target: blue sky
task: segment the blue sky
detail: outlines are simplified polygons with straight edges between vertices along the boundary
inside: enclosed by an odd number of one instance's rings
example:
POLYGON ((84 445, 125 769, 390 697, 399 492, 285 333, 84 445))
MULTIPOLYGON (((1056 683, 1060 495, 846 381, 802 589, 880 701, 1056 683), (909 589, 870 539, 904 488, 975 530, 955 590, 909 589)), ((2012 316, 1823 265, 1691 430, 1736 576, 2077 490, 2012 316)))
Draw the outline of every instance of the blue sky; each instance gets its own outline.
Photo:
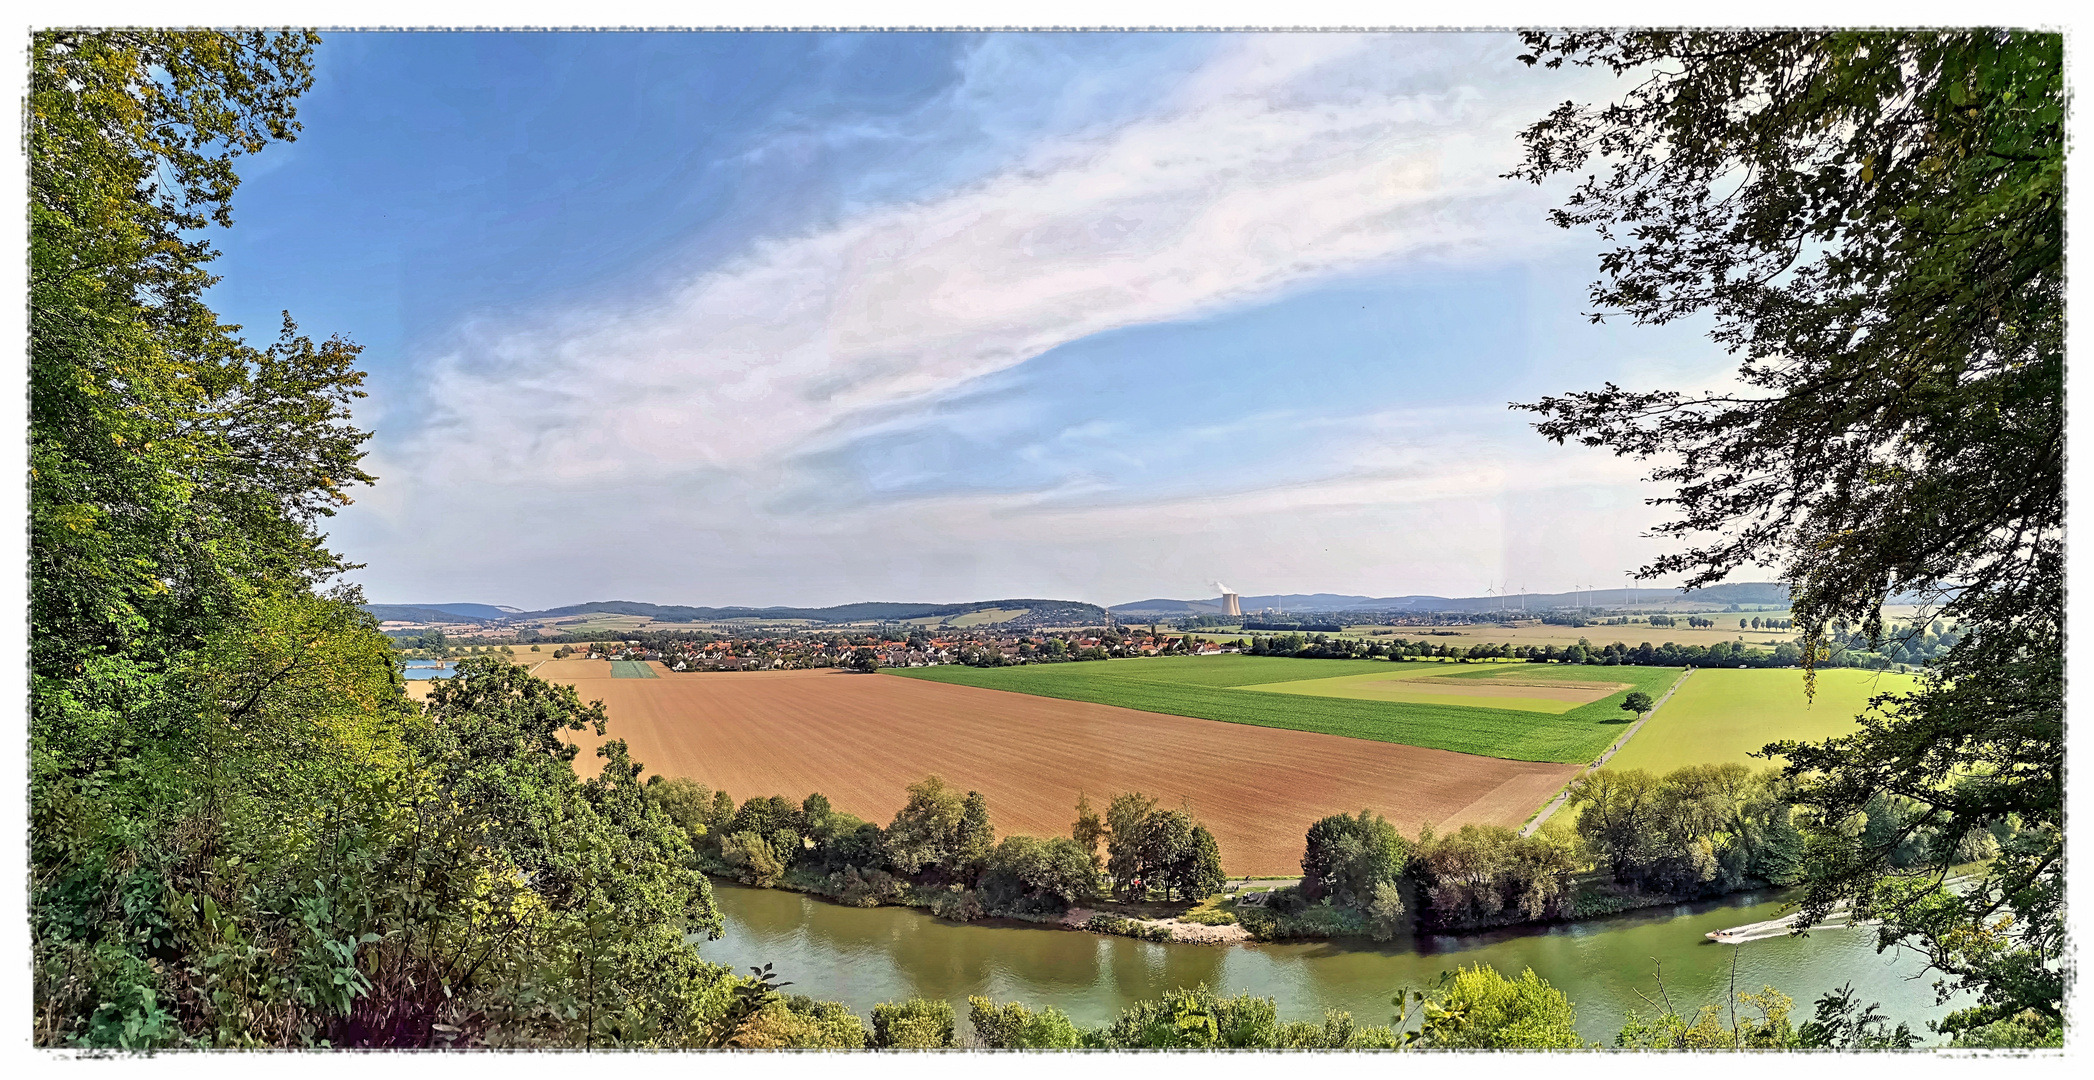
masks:
POLYGON ((1517 152, 1510 134, 1559 101, 1608 93, 1604 76, 1526 70, 1514 38, 1488 35, 332 33, 322 45, 300 139, 247 161, 212 300, 262 339, 285 307, 313 334, 342 333, 363 344, 373 393, 360 410, 380 482, 330 524, 373 601, 485 601, 531 607, 598 599, 745 605, 1049 596, 1113 603, 1151 596, 1211 596, 1216 579, 1245 592, 1476 593, 1501 582, 1542 592, 1611 583, 1658 550, 1638 534, 1658 519, 1636 464, 1543 442, 1505 403, 1600 383, 1710 385, 1731 367, 1692 327, 1591 326, 1581 315, 1595 249, 1542 219, 1556 192, 1499 179, 1517 152))

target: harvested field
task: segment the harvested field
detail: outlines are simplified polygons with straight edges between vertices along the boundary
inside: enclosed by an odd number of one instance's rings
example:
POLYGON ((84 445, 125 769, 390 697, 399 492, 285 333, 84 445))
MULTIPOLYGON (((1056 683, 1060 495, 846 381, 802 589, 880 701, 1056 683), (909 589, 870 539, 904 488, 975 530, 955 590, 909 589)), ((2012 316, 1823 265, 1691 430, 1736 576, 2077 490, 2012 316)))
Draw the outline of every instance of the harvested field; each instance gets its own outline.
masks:
MULTIPOLYGON (((603 662, 564 661, 544 664, 539 676, 574 684, 584 700, 604 700, 611 718, 610 737, 622 738, 649 773, 690 777, 741 798, 777 794, 796 800, 819 790, 841 809, 884 824, 902 806, 905 785, 936 771, 957 787, 984 792, 999 834, 1066 835, 1080 790, 1101 809, 1114 793, 1138 789, 1171 806, 1185 798, 1218 837, 1229 873, 1259 874, 1297 871, 1306 827, 1320 816, 1369 808, 1384 814, 1408 835, 1428 823, 1441 830, 1470 822, 1517 826, 1574 774, 1574 766, 1512 761, 1299 731, 1232 724, 905 678, 824 671, 665 674, 659 679, 613 679, 603 662)), ((578 768, 593 773, 595 736, 585 734, 578 768)))

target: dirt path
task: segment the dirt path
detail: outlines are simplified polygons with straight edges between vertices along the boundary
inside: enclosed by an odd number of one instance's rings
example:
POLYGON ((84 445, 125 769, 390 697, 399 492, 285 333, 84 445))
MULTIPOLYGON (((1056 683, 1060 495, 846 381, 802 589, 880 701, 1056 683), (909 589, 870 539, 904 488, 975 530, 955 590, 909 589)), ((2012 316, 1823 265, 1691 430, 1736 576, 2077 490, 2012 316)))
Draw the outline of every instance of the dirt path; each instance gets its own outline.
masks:
MULTIPOLYGON (((1687 668, 1659 700, 1632 725, 1597 759, 1572 779, 1571 783, 1575 783, 1576 779, 1604 766, 1673 695, 1696 669, 1687 668)), ((1519 831, 1520 836, 1532 835, 1562 806, 1568 797, 1568 782, 1564 789, 1525 825, 1519 831)))

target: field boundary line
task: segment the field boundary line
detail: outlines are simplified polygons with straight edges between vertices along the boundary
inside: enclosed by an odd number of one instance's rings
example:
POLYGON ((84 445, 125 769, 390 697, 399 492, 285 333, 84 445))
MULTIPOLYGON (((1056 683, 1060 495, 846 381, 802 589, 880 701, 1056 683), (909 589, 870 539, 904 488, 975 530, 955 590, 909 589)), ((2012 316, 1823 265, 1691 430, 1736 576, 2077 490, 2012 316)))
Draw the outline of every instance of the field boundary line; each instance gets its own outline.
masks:
POLYGON ((1532 835, 1564 804, 1568 796, 1568 788, 1588 774, 1604 766, 1671 697, 1696 669, 1689 666, 1660 699, 1594 761, 1581 771, 1537 814, 1518 831, 1520 836, 1532 835))

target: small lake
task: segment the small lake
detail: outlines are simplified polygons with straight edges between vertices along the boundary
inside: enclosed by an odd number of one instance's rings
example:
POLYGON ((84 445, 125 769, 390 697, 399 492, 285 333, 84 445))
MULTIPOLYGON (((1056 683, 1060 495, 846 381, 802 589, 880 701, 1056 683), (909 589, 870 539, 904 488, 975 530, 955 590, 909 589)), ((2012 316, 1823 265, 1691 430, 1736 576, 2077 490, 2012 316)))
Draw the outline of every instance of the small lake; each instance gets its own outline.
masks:
POLYGON ((1512 976, 1528 966, 1571 998, 1583 1037, 1611 1045, 1628 1008, 1649 1014, 1643 995, 1658 1000, 1657 964, 1662 964, 1665 991, 1683 1015, 1724 1001, 1734 959, 1739 993, 1770 984, 1795 999, 1792 1023, 1809 1020, 1817 996, 1850 981, 1863 1002, 1880 1001, 1887 1016, 1910 1023, 1930 1043, 1923 1022, 1942 1017, 1959 1003, 1938 1007, 1917 958, 1898 950, 1877 954, 1871 929, 1822 929, 1802 938, 1780 935, 1729 947, 1706 940, 1707 932, 1780 917, 1791 909, 1771 893, 1648 910, 1570 925, 1370 943, 1273 944, 1231 947, 1162 944, 1022 925, 954 924, 910 908, 846 908, 799 894, 715 883, 727 935, 699 947, 706 958, 738 969, 770 962, 794 992, 842 1002, 866 1016, 875 1003, 917 996, 952 1001, 965 1032, 968 995, 1061 1008, 1080 1026, 1102 1026, 1132 1001, 1203 982, 1223 992, 1275 997, 1283 1020, 1320 1020, 1326 1007, 1347 1010, 1359 1024, 1389 1023, 1392 997, 1404 985, 1427 986, 1445 969, 1481 962, 1512 976))
POLYGON ((404 678, 411 680, 422 679, 439 679, 450 678, 456 674, 456 664, 449 662, 411 660, 404 663, 404 678))

